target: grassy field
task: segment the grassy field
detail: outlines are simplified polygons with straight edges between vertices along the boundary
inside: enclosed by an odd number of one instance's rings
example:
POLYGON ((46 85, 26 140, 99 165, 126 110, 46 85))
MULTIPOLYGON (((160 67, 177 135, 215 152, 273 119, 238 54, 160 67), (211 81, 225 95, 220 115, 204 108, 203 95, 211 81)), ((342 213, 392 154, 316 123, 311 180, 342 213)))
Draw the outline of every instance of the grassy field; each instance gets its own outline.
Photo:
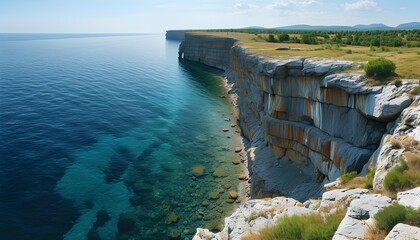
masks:
MULTIPOLYGON (((396 71, 398 78, 409 79, 420 79, 420 48, 396 47, 374 48, 374 52, 370 47, 356 46, 344 46, 340 47, 336 45, 314 45, 290 43, 272 43, 268 42, 254 34, 230 32, 196 32, 193 34, 199 34, 233 38, 239 40, 242 45, 247 48, 251 54, 259 54, 269 57, 286 56, 319 57, 335 59, 350 60, 362 63, 379 57, 383 57, 392 60, 397 66, 396 71), (275 50, 279 48, 285 49, 289 50, 275 50)), ((260 37, 265 37, 262 33, 260 37)))

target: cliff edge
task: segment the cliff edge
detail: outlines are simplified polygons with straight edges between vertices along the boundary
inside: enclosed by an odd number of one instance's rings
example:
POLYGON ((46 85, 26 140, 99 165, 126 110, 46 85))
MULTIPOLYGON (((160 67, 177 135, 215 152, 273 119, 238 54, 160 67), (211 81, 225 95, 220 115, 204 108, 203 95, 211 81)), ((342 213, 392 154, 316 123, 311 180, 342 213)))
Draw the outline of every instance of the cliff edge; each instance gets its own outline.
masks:
MULTIPOLYGON (((302 201, 321 195, 324 190, 323 185, 335 180, 344 173, 355 171, 365 173, 370 162, 376 163, 388 142, 387 135, 406 130, 397 127, 401 122, 400 113, 414 101, 408 93, 417 85, 410 81, 402 80, 402 86, 397 87, 392 84, 377 86, 368 85, 364 75, 339 72, 356 67, 354 62, 314 58, 295 57, 281 58, 272 58, 249 54, 246 48, 233 39, 187 33, 179 48, 179 58, 198 62, 221 69, 226 70, 224 75, 231 86, 230 93, 239 111, 238 119, 243 136, 250 141, 245 144, 248 158, 248 167, 251 177, 251 198, 273 197, 283 195, 302 201)), ((230 225, 227 217, 225 228, 231 238, 235 228, 230 225)), ((375 186, 380 186, 382 174, 377 172, 375 179, 375 186)), ((395 160, 389 166, 379 167, 378 171, 386 172, 388 168, 397 165, 395 160)), ((415 110, 416 120, 410 123, 417 123, 419 111, 415 110)), ((394 156, 399 159, 402 152, 394 156)), ((384 204, 392 201, 385 199, 384 204)), ((292 202, 297 200, 288 199, 292 202)))

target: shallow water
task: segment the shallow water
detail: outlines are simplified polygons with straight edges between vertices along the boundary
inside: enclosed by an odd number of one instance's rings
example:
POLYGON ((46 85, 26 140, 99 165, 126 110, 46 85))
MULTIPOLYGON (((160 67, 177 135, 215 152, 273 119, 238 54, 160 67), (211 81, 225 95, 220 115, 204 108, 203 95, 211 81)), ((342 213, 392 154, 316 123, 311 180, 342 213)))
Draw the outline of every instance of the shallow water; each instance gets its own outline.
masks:
POLYGON ((169 234, 191 237, 196 227, 203 226, 217 230, 236 203, 227 203, 229 190, 239 190, 237 177, 243 166, 230 163, 239 156, 233 150, 242 140, 230 125, 234 122, 228 98, 219 97, 227 94, 217 70, 186 62, 179 62, 177 58, 178 42, 165 40, 163 35, 94 36, 90 35, 0 35, 0 135, 2 142, 0 146, 0 239, 110 239, 130 237, 134 239, 163 239, 169 234), (192 169, 197 166, 204 168, 203 176, 194 176, 192 169), (209 193, 219 198, 210 199, 209 193))

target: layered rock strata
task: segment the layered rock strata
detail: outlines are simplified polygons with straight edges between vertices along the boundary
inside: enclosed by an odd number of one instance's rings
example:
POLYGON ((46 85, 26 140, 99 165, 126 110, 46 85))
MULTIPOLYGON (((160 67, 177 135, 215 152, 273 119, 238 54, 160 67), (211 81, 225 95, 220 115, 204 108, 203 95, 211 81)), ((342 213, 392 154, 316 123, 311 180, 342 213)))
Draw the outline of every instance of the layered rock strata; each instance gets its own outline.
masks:
MULTIPOLYGON (((234 79, 234 88, 232 92, 238 95, 239 120, 243 135, 251 141, 251 146, 268 147, 279 161, 291 161, 305 165, 312 165, 317 180, 324 183, 335 180, 342 173, 356 170, 360 172, 379 145, 386 130, 387 123, 397 118, 401 111, 411 103, 409 96, 405 93, 407 89, 403 87, 398 88, 393 85, 381 86, 368 86, 362 74, 341 74, 337 72, 354 67, 352 62, 300 57, 271 59, 249 54, 245 48, 237 44, 234 39, 216 37, 187 33, 185 40, 180 44, 179 53, 181 58, 202 63, 211 66, 226 70, 226 75, 234 79)), ((256 196, 256 192, 262 193, 259 197, 267 196, 268 192, 281 191, 275 187, 266 187, 271 177, 261 171, 262 167, 252 167, 261 164, 251 160, 248 165, 252 175, 251 190, 252 197, 256 196)), ((262 159, 258 161, 266 161, 269 166, 272 162, 262 159)))
MULTIPOLYGON (((396 165, 403 154, 419 154, 420 126, 419 117, 420 111, 418 98, 409 108, 412 100, 408 94, 416 84, 411 81, 404 81, 400 88, 390 84, 383 86, 368 86, 363 75, 357 74, 341 74, 337 72, 353 67, 353 62, 298 57, 292 58, 271 59, 249 54, 245 48, 236 44, 235 40, 190 34, 186 34, 186 38, 180 47, 180 57, 226 70, 224 75, 231 84, 230 92, 234 98, 234 103, 239 109, 239 118, 242 134, 251 141, 247 146, 248 165, 251 175, 251 197, 264 197, 276 191, 281 192, 283 185, 296 181, 297 172, 292 172, 287 175, 277 176, 289 171, 285 164, 291 162, 297 163, 301 166, 310 166, 318 181, 326 183, 334 180, 344 172, 356 171, 367 171, 367 167, 371 162, 377 165, 374 183, 374 188, 383 189, 383 179, 389 169, 396 165), (395 138, 400 145, 397 148, 395 138)), ((323 194, 322 200, 309 200, 303 203, 291 198, 276 198, 269 200, 249 200, 225 220, 225 227, 222 232, 216 234, 204 229, 198 229, 194 239, 240 239, 248 234, 274 224, 278 218, 288 215, 334 212, 337 206, 349 206, 342 222, 334 235, 334 239, 362 239, 370 225, 374 223, 373 218, 377 211, 392 204, 392 199, 378 194, 368 194, 368 189, 336 189, 323 194)), ((402 205, 419 208, 419 187, 399 194, 397 200, 402 205)), ((402 236, 409 237, 418 235, 418 228, 399 224, 391 232, 386 239, 398 239, 402 236), (410 232, 404 235, 403 230, 409 228, 410 232)), ((309 196, 318 189, 297 189, 293 189, 309 196)))
POLYGON ((224 70, 226 70, 230 64, 230 52, 232 47, 236 40, 229 38, 222 38, 203 35, 197 35, 189 33, 185 33, 185 40, 180 44, 179 51, 179 57, 185 59, 201 63, 224 70))

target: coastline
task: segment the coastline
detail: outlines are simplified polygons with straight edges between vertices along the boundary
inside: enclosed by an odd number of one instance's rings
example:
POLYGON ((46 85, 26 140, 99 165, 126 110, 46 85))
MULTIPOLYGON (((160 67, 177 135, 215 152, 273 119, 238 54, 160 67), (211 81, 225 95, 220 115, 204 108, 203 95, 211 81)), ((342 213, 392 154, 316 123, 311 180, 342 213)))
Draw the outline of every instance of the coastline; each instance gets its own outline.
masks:
MULTIPOLYGON (((275 219, 288 213, 284 211, 284 207, 295 207, 289 213, 296 214, 323 211, 315 198, 325 191, 324 185, 335 180, 344 173, 356 170, 362 174, 370 163, 374 162, 374 152, 382 148, 383 134, 392 133, 390 129, 401 112, 414 101, 407 93, 416 86, 416 81, 404 80, 401 88, 390 84, 379 86, 369 86, 361 74, 339 72, 354 67, 355 62, 316 58, 268 58, 248 53, 246 48, 240 45, 233 44, 227 47, 222 38, 218 39, 213 36, 187 34, 186 39, 180 46, 179 57, 225 70, 223 76, 241 131, 246 158, 246 163, 249 179, 249 200, 241 204, 233 214, 225 219, 225 229, 218 234, 214 234, 204 229, 198 229, 194 239, 240 239, 248 230, 252 232, 276 222, 275 219), (258 218, 259 222, 249 221, 249 214, 261 214, 262 218, 258 218), (223 59, 222 63, 229 59, 229 63, 221 66, 217 59, 223 59), (272 207, 278 210, 273 216, 270 212, 272 207), (303 105, 294 101, 307 100, 303 105), (305 184, 304 176, 311 176, 305 184), (357 127, 355 131, 346 125, 357 127), (294 107, 287 107, 288 102, 294 107), (259 201, 254 198, 264 198, 259 201), (354 135, 359 132, 363 134, 354 135)), ((347 189, 339 189, 335 192, 330 189, 322 195, 328 203, 330 197, 335 194, 348 196, 347 189)), ((384 204, 378 208, 369 209, 373 215, 391 202, 390 198, 380 196, 384 204)), ((358 190, 368 202, 377 197, 369 194, 367 189, 358 190)), ((366 229, 359 229, 356 234, 363 234, 366 229)), ((336 235, 345 234, 341 231, 347 227, 343 227, 336 235)))

